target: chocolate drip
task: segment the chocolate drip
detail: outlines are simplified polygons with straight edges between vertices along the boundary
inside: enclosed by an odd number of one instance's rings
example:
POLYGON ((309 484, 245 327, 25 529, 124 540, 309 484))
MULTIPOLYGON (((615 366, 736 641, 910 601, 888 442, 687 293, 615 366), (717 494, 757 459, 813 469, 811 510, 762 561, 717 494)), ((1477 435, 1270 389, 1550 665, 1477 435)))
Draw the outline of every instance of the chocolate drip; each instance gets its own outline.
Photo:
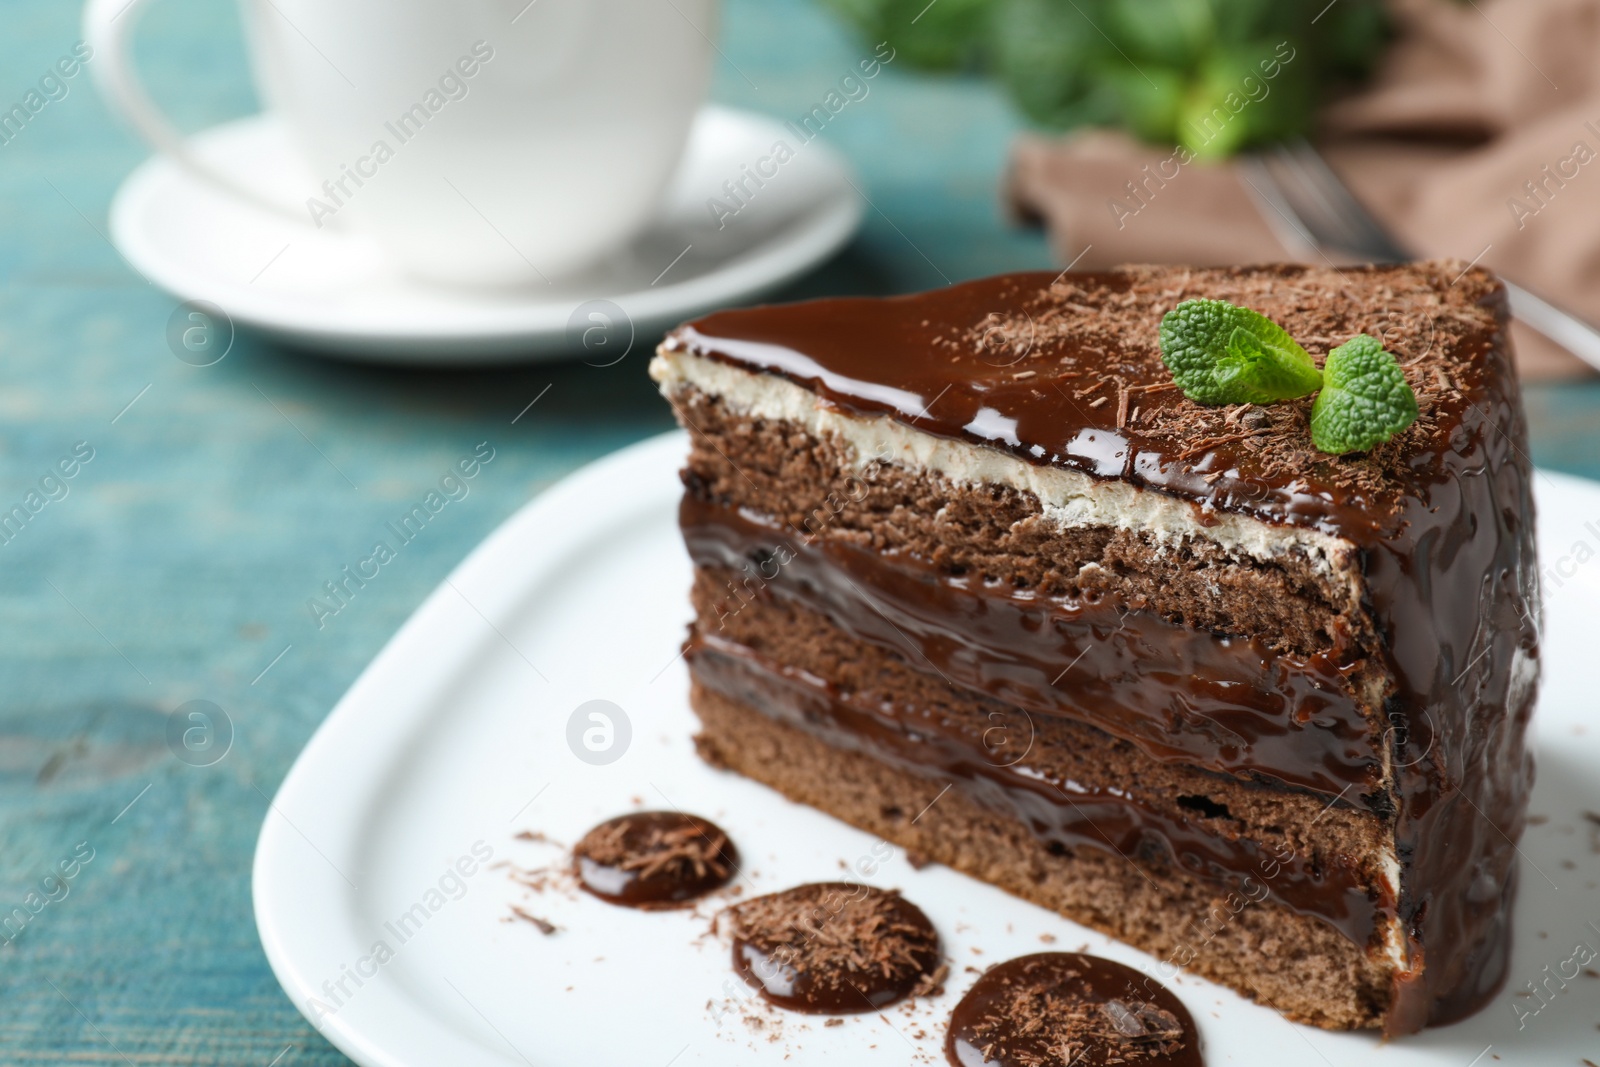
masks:
POLYGON ((1084 954, 1040 953, 1001 963, 983 974, 953 1011, 944 1048, 952 1067, 1039 1067, 1068 1064, 1085 1067, 1141 1064, 1203 1067, 1199 1037, 1192 1017, 1172 991, 1128 966, 1084 954))
POLYGON ((640 812, 612 818, 590 830, 574 847, 574 866, 581 886, 590 893, 613 904, 648 909, 679 907, 727 883, 738 866, 738 854, 727 834, 709 820, 677 812, 640 812))
POLYGON ((1238 893, 1242 901, 1274 900, 1299 914, 1322 920, 1361 947, 1371 943, 1379 915, 1393 916, 1395 903, 1367 876, 1334 858, 1273 851, 1249 839, 1221 834, 1199 823, 1157 810, 1124 790, 1094 790, 1026 759, 1009 766, 996 764, 981 731, 840 693, 834 686, 773 662, 743 646, 702 635, 692 641, 689 653, 692 675, 706 686, 846 750, 865 752, 890 765, 940 781, 954 780, 976 802, 1019 819, 1047 842, 1070 849, 1087 846, 1158 867, 1174 867, 1191 876, 1238 893))
MULTIPOLYGON (((708 503, 688 493, 679 516, 689 553, 697 564, 750 570, 761 590, 821 613, 853 636, 902 656, 930 664, 942 677, 1028 711, 1079 719, 1134 744, 1153 758, 1274 784, 1282 783, 1350 802, 1381 785, 1382 764, 1373 742, 1373 728, 1350 694, 1344 672, 1327 654, 1301 659, 1271 653, 1258 639, 1218 637, 1167 622, 1151 613, 1123 611, 1116 603, 1046 598, 948 576, 911 556, 885 556, 835 539, 808 540, 770 525, 761 516, 708 503)), ((738 588, 729 595, 729 611, 752 591, 738 588)))
POLYGON ((1485 1004, 1505 977, 1516 854, 1533 773, 1524 735, 1536 688, 1539 609, 1525 425, 1509 352, 1505 290, 1486 272, 1443 263, 1339 270, 1293 267, 1007 275, 893 300, 843 299, 716 313, 673 332, 665 347, 790 379, 837 411, 869 418, 887 416, 920 431, 995 448, 1025 461, 1122 481, 1193 503, 1200 521, 1221 511, 1324 533, 1351 543, 1359 553, 1370 610, 1393 681, 1372 757, 1388 761, 1409 959, 1398 973, 1385 1030, 1393 1035, 1460 1018, 1485 1004), (1359 332, 1378 334, 1404 365, 1423 412, 1415 426, 1367 456, 1331 457, 1309 448, 1306 401, 1252 409, 1253 428, 1233 409, 1200 409, 1174 390, 1158 353, 1160 315, 1186 297, 1226 298, 1269 314, 1317 354, 1359 332))
POLYGON ((774 1005, 801 1012, 836 1015, 875 1011, 910 995, 936 992, 944 973, 937 932, 922 911, 895 892, 849 883, 811 883, 737 904, 725 913, 732 929, 734 969, 774 1005))

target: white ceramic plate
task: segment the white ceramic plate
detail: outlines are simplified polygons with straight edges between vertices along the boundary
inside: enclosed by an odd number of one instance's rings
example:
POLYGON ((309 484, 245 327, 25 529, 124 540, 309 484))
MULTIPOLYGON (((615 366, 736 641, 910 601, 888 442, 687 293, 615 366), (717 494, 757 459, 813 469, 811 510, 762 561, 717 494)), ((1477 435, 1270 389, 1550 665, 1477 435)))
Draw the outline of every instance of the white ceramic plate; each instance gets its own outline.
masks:
MULTIPOLYGON (((180 298, 214 303, 235 321, 304 346, 356 358, 404 362, 507 362, 585 354, 576 341, 586 327, 569 328, 574 311, 590 300, 607 300, 620 307, 632 326, 611 338, 650 345, 661 331, 702 311, 750 299, 794 278, 838 250, 856 230, 863 208, 850 167, 841 155, 820 140, 804 144, 773 118, 708 105, 696 119, 681 167, 654 224, 611 262, 585 275, 525 289, 490 291, 455 289, 409 278, 387 261, 374 240, 341 228, 314 228, 216 190, 160 155, 145 162, 123 183, 110 208, 111 239, 137 271, 180 298), (780 139, 796 152, 720 229, 706 203, 712 196, 728 202, 722 185, 771 151, 780 139)), ((291 152, 286 130, 266 115, 235 121, 197 135, 191 145, 196 154, 275 201, 297 204, 318 184, 291 152)))
MULTIPOLYGON (((642 1067, 799 1062, 940 1063, 945 1018, 981 966, 1043 948, 1041 935, 1155 972, 1156 960, 943 867, 913 870, 898 853, 866 881, 906 892, 936 922, 955 965, 945 996, 829 1028, 819 1019, 767 1011, 732 974, 725 945, 706 933, 708 912, 639 913, 556 887, 538 893, 518 884, 502 860, 530 869, 561 860, 561 849, 514 836, 531 829, 568 845, 593 823, 636 807, 677 807, 710 817, 728 829, 746 856, 747 893, 841 877, 841 866, 873 854, 875 839, 748 781, 710 769, 693 754, 685 670, 676 653, 686 625, 689 566, 675 527, 683 437, 673 434, 643 442, 582 470, 529 504, 473 552, 394 637, 326 720, 286 778, 261 831, 253 877, 259 935, 282 987, 333 1043, 365 1067, 614 1064, 642 1067), (591 766, 567 744, 568 719, 582 702, 612 700, 631 722, 631 742, 615 763, 591 766), (513 904, 562 928, 550 937, 509 914, 513 904), (471 876, 444 874, 464 856, 471 876)), ((1538 717, 1540 779, 1526 839, 1511 983, 1487 1009, 1467 1022, 1394 1042, 1300 1027, 1203 980, 1182 976, 1173 986, 1199 1023, 1211 1064, 1439 1065, 1506 1063, 1573 1064, 1596 1056, 1600 981, 1579 976, 1519 1029, 1517 1016, 1542 1001, 1513 995, 1526 982, 1563 968, 1577 942, 1600 950, 1597 829, 1581 813, 1600 810, 1600 729, 1587 726, 1600 671, 1592 646, 1600 562, 1575 563, 1600 549, 1600 484, 1542 474, 1538 483, 1543 558, 1549 574, 1545 688, 1538 717)))

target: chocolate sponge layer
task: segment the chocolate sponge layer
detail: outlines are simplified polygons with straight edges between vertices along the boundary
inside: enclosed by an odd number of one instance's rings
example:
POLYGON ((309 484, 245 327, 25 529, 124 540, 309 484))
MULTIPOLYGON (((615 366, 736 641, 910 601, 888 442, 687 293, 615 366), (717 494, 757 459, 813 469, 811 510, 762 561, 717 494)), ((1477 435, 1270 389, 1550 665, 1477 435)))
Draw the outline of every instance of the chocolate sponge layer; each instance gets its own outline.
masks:
POLYGON ((1268 563, 1227 552, 1213 543, 1192 540, 1167 550, 1148 533, 1105 526, 1063 529, 1045 519, 1037 499, 1002 485, 958 485, 937 474, 885 463, 864 471, 844 443, 810 435, 796 425, 739 414, 717 398, 689 386, 672 396, 681 421, 694 428, 684 481, 694 496, 759 510, 798 533, 847 540, 878 552, 916 555, 950 572, 1050 596, 1101 596, 1179 624, 1221 634, 1262 635, 1276 652, 1303 655, 1327 652, 1365 656, 1378 642, 1351 575, 1322 573, 1308 558, 1286 555, 1268 563))
POLYGON ((942 780, 887 763, 867 754, 833 747, 809 732, 696 681, 690 700, 703 725, 697 743, 703 757, 937 862, 943 863, 1152 953, 1165 963, 1164 976, 1179 968, 1206 975, 1299 1021, 1334 1029, 1378 1027, 1388 1006, 1389 973, 1359 946, 1329 926, 1273 901, 1255 902, 1240 893, 1147 860, 1136 864, 1103 848, 1066 846, 1043 839, 1022 819, 985 805, 960 785, 941 795, 942 780))
POLYGON ((1338 929, 1356 943, 1381 951, 1394 909, 1394 891, 1381 862, 1387 831, 1384 819, 1359 807, 1324 802, 1320 797, 1250 784, 1178 763, 1153 760, 1134 746, 1092 727, 1061 716, 1037 716, 951 683, 908 662, 904 655, 859 642, 822 616, 776 596, 757 596, 734 615, 713 615, 729 572, 697 568, 694 595, 698 616, 688 653, 698 680, 834 744, 954 781, 966 781, 1001 808, 1027 811, 1042 838, 1149 857, 1162 866, 1189 867, 1198 877, 1281 901, 1338 929))
POLYGON ((689 654, 702 755, 852 823, 1226 984, 1299 1020, 1334 1029, 1381 1026, 1393 987, 1396 890, 1385 864, 1392 855, 1392 812, 1385 809, 1382 728, 1373 724, 1382 674, 1362 653, 1376 638, 1346 579, 1295 555, 1265 563, 1199 540, 1168 546, 1135 529, 1052 526, 1033 497, 996 485, 957 485, 933 473, 881 462, 862 469, 842 443, 730 411, 717 399, 687 388, 674 397, 694 432, 681 517, 696 572, 692 596, 697 616, 689 654), (1108 683, 1136 693, 1162 685, 1141 680, 1162 640, 1187 649, 1164 668, 1234 678, 1213 704, 1198 703, 1181 714, 1155 700, 1142 723, 1112 715, 1108 683), (921 625, 917 599, 935 588, 967 621, 959 634, 921 625), (1248 723, 1262 734, 1232 748, 1225 722, 1248 723), (1288 681, 1301 663, 1333 663, 1341 669, 1288 681), (912 818, 944 784, 952 787, 926 818, 912 818), (1052 623, 1083 646, 1053 644, 1052 623), (1065 603, 1082 615, 1051 617, 1065 603), (1009 631, 998 620, 1019 611, 1009 631))
POLYGON ((1349 600, 1348 582, 1295 554, 1265 563, 1196 539, 1159 545, 1150 533, 1102 526, 1063 528, 1046 519, 1036 498, 997 486, 961 484, 886 462, 857 468, 847 448, 784 423, 741 417, 691 388, 675 395, 684 419, 697 427, 685 473, 684 533, 696 561, 745 569, 731 580, 723 612, 766 570, 798 579, 774 583, 774 594, 801 599, 862 639, 899 649, 909 641, 920 664, 963 685, 1043 715, 1069 715, 1132 742, 1156 759, 1178 759, 1250 780, 1307 788, 1336 803, 1362 803, 1387 812, 1383 670, 1359 650, 1374 639, 1367 614, 1349 600))

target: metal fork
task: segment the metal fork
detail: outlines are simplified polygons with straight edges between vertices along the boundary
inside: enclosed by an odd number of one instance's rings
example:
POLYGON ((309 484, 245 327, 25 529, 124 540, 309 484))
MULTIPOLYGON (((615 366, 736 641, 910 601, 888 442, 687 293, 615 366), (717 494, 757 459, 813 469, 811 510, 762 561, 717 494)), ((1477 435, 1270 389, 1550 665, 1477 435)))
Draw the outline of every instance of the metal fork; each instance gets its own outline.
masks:
MULTIPOLYGON (((1268 223, 1289 246, 1300 245, 1310 253, 1340 252, 1362 260, 1384 263, 1402 262, 1414 258, 1362 205, 1309 141, 1299 137, 1240 159, 1241 174, 1257 198, 1268 223)), ((1600 370, 1600 330, 1520 287, 1506 281, 1511 311, 1519 320, 1600 370)))

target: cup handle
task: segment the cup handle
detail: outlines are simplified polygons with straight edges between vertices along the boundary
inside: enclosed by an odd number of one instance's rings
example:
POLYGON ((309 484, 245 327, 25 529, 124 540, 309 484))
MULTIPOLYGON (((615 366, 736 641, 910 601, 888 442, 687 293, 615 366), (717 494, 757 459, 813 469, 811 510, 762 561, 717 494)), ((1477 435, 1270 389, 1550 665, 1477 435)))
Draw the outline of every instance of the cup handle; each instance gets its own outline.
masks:
POLYGON ((179 132, 158 109, 133 71, 129 58, 128 41, 135 24, 147 4, 147 0, 88 0, 83 15, 83 36, 93 50, 92 74, 102 95, 150 146, 171 158, 196 178, 261 208, 309 225, 305 211, 274 199, 242 183, 195 155, 179 132))

